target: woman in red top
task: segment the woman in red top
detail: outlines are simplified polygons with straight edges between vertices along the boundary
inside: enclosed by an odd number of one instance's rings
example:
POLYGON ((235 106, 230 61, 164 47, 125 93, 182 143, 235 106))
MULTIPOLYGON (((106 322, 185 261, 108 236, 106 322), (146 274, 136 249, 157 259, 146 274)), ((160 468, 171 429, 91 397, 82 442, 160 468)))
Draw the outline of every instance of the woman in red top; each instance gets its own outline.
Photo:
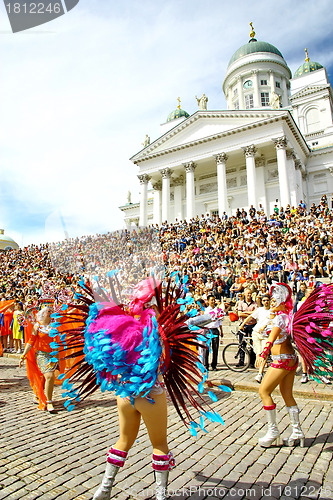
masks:
POLYGON ((19 362, 19 367, 21 367, 24 360, 27 358, 27 374, 36 396, 34 402, 39 403, 39 409, 46 409, 50 414, 55 412, 52 402, 52 398, 55 379, 55 371, 58 367, 58 360, 52 352, 50 344, 54 339, 49 336, 52 310, 48 305, 37 313, 37 321, 34 326, 32 332, 31 337, 29 338, 19 362))

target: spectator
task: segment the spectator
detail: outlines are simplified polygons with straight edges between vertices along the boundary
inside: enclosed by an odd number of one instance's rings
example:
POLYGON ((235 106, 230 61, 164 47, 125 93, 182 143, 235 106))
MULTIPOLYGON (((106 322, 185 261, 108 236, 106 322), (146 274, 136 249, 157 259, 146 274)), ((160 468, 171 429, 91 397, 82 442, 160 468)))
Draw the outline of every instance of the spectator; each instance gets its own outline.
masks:
POLYGON ((292 257, 287 255, 287 260, 284 266, 283 276, 282 281, 286 283, 291 272, 296 271, 298 267, 296 262, 293 261, 292 257))
MULTIPOLYGON (((247 324, 254 320, 255 320, 255 325, 253 328, 252 333, 253 349, 257 358, 262 351, 268 338, 269 327, 271 317, 270 306, 270 298, 269 294, 264 294, 261 299, 263 305, 254 310, 242 323, 240 326, 240 330, 244 330, 247 324)), ((256 381, 260 383, 262 379, 262 372, 259 372, 255 379, 256 381)))
MULTIPOLYGON (((252 298, 252 292, 250 288, 246 288, 244 292, 244 299, 238 302, 235 310, 239 317, 242 323, 241 324, 245 321, 258 306, 256 302, 252 298)), ((253 317, 247 321, 247 323, 243 330, 246 335, 251 336, 256 321, 253 317)), ((240 351, 240 357, 239 362, 237 366, 244 366, 244 358, 245 356, 243 351, 240 351)), ((250 362, 252 367, 254 367, 255 360, 255 356, 253 352, 251 352, 250 362)), ((240 342, 243 338, 243 333, 240 332, 240 342)))
POLYGON ((305 281, 301 281, 300 284, 299 290, 296 295, 296 298, 294 304, 294 308, 293 312, 295 313, 297 311, 298 307, 298 303, 302 301, 302 300, 305 296, 306 295, 307 285, 305 281))
POLYGON ((256 296, 256 301, 259 307, 261 307, 263 306, 262 301, 262 297, 267 295, 268 292, 267 283, 264 279, 260 282, 260 286, 256 296))
POLYGON ((324 271, 323 266, 324 262, 319 252, 317 254, 316 252, 313 262, 312 272, 315 277, 324 277, 324 271))
POLYGON ((240 280, 240 276, 236 276, 235 281, 231 287, 230 288, 230 297, 233 301, 234 299, 234 297, 243 290, 243 285, 240 280))
POLYGON ((327 261, 326 259, 326 271, 327 275, 331 280, 332 283, 333 277, 333 254, 331 254, 328 257, 327 261))
POLYGON ((21 323, 23 319, 23 306, 22 302, 17 302, 14 307, 13 320, 12 332, 13 330, 14 349, 16 353, 22 353, 22 349, 23 331, 24 331, 23 327, 21 323))
POLYGON ((276 258, 273 260, 273 264, 269 267, 269 271, 272 273, 273 273, 274 278, 276 278, 280 283, 281 279, 281 276, 282 268, 281 264, 279 264, 276 258))
MULTIPOLYGON (((214 372, 217 368, 219 342, 221 321, 220 319, 210 322, 206 327, 209 331, 210 335, 212 336, 211 341, 212 360, 211 367, 214 372)), ((217 310, 216 305, 216 300, 213 294, 207 297, 207 306, 205 310, 205 314, 212 312, 217 310)), ((204 354, 204 363, 203 363, 207 370, 209 370, 209 351, 205 349, 204 354)))

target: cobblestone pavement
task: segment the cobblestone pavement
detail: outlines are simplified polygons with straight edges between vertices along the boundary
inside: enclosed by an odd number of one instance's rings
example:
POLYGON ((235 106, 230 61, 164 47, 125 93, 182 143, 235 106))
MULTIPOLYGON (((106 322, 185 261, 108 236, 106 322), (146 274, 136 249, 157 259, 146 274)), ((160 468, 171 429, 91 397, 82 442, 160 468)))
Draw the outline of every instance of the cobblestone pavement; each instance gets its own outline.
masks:
MULTIPOLYGON (((169 415, 169 444, 178 464, 170 473, 169 493, 173 499, 201 500, 205 498, 244 499, 299 499, 318 498, 329 500, 333 499, 333 438, 332 434, 333 412, 333 401, 326 401, 317 399, 311 387, 307 387, 307 398, 298 398, 303 429, 306 435, 306 448, 275 447, 262 450, 256 441, 265 431, 265 419, 258 395, 254 392, 234 391, 230 395, 214 389, 219 400, 213 405, 225 420, 225 425, 207 424, 208 434, 202 434, 196 439, 190 436, 171 405, 169 415)), ((112 395, 96 393, 70 413, 63 408, 59 387, 55 392, 57 415, 38 411, 32 401, 32 394, 24 370, 17 367, 18 360, 11 357, 0 359, 0 499, 45 500, 91 500, 104 471, 105 453, 118 437, 116 404, 112 395)), ((151 448, 143 425, 123 470, 118 474, 112 497, 120 500, 152 497, 153 475, 151 467, 151 448)), ((281 398, 278 394, 275 399, 277 403, 279 426, 283 435, 287 434, 288 420, 281 398)), ((236 385, 239 375, 220 369, 213 376, 228 379, 236 385)), ((247 379, 255 374, 247 372, 247 379)), ((333 392, 327 387, 328 396, 333 392)))

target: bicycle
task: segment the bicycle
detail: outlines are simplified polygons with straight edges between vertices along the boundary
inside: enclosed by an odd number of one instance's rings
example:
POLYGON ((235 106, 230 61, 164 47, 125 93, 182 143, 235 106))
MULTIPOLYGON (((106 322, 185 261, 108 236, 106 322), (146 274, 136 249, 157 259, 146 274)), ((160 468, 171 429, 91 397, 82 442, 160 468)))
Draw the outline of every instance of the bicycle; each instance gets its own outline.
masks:
POLYGON ((230 370, 237 372, 242 372, 248 369, 250 365, 250 353, 252 348, 251 345, 251 337, 245 334, 244 333, 241 341, 239 334, 233 331, 231 332, 237 337, 238 335, 238 342, 233 342, 225 346, 222 352, 222 357, 225 364, 230 370), (244 364, 240 365, 240 355, 242 351, 244 354, 244 364))
MULTIPOLYGON (((238 340, 238 342, 232 342, 224 347, 222 353, 222 357, 225 364, 230 370, 237 372, 242 372, 248 369, 250 364, 250 353, 252 348, 251 343, 251 336, 245 335, 243 332, 243 337, 242 341, 238 340), (244 365, 239 366, 240 356, 241 351, 245 352, 244 353, 244 365)), ((296 375, 300 375, 302 373, 302 369, 301 362, 299 362, 296 372, 296 375)), ((301 358, 300 354, 298 350, 294 344, 293 345, 294 349, 300 360, 301 358)), ((269 355, 269 357, 267 360, 267 369, 272 361, 269 355)), ((239 332, 232 331, 233 335, 239 338, 239 332)))

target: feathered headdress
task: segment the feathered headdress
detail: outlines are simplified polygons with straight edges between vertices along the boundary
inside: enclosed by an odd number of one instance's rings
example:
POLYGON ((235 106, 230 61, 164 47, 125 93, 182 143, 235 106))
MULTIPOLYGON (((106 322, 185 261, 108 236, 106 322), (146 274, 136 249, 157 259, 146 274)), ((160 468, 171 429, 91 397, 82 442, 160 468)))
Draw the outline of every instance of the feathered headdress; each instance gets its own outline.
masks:
POLYGON ((285 304, 289 312, 293 308, 292 297, 292 293, 291 289, 288 284, 283 283, 279 283, 277 284, 272 286, 270 290, 270 295, 272 299, 273 297, 276 301, 277 306, 278 306, 283 303, 285 304))
POLYGON ((155 294, 155 290, 161 282, 156 282, 153 277, 151 277, 141 281, 134 289, 129 306, 129 312, 134 315, 140 314, 143 310, 144 304, 148 303, 152 298, 155 294))

